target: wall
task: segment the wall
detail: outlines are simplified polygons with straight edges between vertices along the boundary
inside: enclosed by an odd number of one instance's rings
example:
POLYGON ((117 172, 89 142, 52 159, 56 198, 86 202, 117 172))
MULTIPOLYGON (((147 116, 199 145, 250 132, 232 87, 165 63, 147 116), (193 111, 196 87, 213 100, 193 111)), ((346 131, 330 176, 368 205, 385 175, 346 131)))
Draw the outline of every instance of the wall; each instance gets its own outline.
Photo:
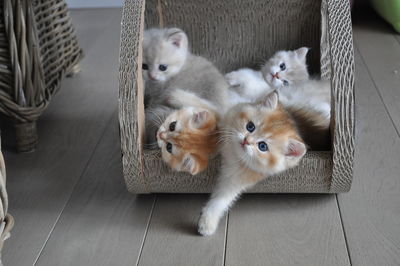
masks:
POLYGON ((66 0, 67 4, 68 4, 69 8, 92 8, 111 7, 121 7, 123 3, 123 0, 66 0))

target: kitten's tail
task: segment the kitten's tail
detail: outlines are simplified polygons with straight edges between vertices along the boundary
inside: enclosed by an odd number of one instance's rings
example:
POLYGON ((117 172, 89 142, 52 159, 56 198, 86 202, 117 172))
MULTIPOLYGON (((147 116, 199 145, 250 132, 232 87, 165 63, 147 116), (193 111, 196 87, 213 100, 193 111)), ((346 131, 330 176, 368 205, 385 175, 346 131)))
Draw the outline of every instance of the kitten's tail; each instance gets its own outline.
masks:
POLYGON ((194 107, 206 109, 213 112, 217 114, 221 113, 220 112, 216 106, 211 102, 202 98, 191 92, 188 92, 181 89, 175 89, 170 93, 169 102, 171 104, 178 108, 185 107, 194 107))

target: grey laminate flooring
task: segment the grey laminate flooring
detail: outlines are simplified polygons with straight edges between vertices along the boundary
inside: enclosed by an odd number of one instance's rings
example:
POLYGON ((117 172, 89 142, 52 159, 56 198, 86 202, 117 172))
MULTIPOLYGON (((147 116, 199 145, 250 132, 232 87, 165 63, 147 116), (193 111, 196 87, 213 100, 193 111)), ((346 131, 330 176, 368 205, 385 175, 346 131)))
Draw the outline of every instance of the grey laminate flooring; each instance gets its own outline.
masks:
POLYGON ((38 123, 40 142, 36 153, 16 154, 10 151, 5 152, 10 203, 10 213, 15 217, 16 223, 10 239, 6 241, 3 253, 3 261, 6 265, 181 265, 400 265, 400 37, 384 22, 373 14, 354 18, 354 30, 356 69, 356 155, 353 188, 349 193, 337 195, 245 195, 223 220, 214 236, 205 238, 197 236, 195 226, 201 206, 207 199, 207 195, 132 195, 125 190, 121 169, 117 110, 118 84, 118 57, 121 9, 88 9, 71 11, 81 45, 86 55, 81 64, 82 71, 78 76, 64 80, 61 89, 38 123))

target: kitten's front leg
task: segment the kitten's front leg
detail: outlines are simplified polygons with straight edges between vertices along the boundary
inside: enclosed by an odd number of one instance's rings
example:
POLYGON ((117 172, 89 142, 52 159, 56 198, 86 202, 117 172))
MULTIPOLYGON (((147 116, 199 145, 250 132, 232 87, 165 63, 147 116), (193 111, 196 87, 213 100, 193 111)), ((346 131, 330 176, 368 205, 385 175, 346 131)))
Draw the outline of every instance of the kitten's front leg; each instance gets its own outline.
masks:
POLYGON ((212 194, 210 199, 206 205, 203 209, 198 223, 198 231, 201 235, 205 236, 212 235, 216 231, 219 221, 224 214, 233 203, 235 199, 239 196, 241 192, 252 185, 252 184, 245 183, 241 182, 240 177, 236 175, 232 176, 226 175, 223 172, 218 181, 216 188, 212 194))

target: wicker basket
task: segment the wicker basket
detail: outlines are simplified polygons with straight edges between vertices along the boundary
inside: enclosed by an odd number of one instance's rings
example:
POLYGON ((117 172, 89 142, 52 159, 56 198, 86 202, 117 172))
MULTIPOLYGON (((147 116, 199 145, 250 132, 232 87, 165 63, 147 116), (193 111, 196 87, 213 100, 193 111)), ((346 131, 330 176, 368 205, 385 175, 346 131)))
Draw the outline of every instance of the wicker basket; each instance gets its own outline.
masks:
POLYGON ((14 221, 12 216, 11 215, 7 213, 8 207, 8 197, 6 189, 6 176, 4 160, 1 151, 1 139, 0 141, 0 265, 2 265, 1 260, 1 251, 5 240, 10 236, 10 232, 14 224, 14 221))
POLYGON ((82 56, 68 12, 67 6, 63 0, 41 0, 37 1, 23 0, 2 0, 0 4, 0 111, 11 117, 14 122, 16 133, 17 147, 18 151, 30 151, 34 150, 38 140, 36 129, 36 121, 41 114, 48 105, 52 95, 56 92, 60 85, 61 80, 69 73, 75 70, 78 63, 82 56))
POLYGON ((141 40, 144 27, 171 25, 183 28, 188 34, 194 53, 203 55, 215 62, 218 68, 225 72, 246 66, 254 66, 254 62, 260 62, 280 49, 292 49, 304 46, 312 47, 311 54, 311 69, 315 72, 320 72, 322 77, 331 79, 332 92, 332 121, 331 126, 332 150, 323 152, 308 152, 298 167, 268 178, 254 187, 250 192, 308 192, 327 193, 344 192, 349 190, 352 182, 354 150, 354 63, 349 0, 288 0, 282 1, 266 0, 206 0, 202 1, 188 0, 149 0, 126 0, 123 11, 121 41, 119 79, 120 83, 119 112, 123 166, 124 176, 128 190, 134 193, 165 192, 211 192, 220 164, 219 157, 212 161, 207 171, 195 176, 173 172, 161 161, 160 152, 143 149, 144 121, 141 40))

